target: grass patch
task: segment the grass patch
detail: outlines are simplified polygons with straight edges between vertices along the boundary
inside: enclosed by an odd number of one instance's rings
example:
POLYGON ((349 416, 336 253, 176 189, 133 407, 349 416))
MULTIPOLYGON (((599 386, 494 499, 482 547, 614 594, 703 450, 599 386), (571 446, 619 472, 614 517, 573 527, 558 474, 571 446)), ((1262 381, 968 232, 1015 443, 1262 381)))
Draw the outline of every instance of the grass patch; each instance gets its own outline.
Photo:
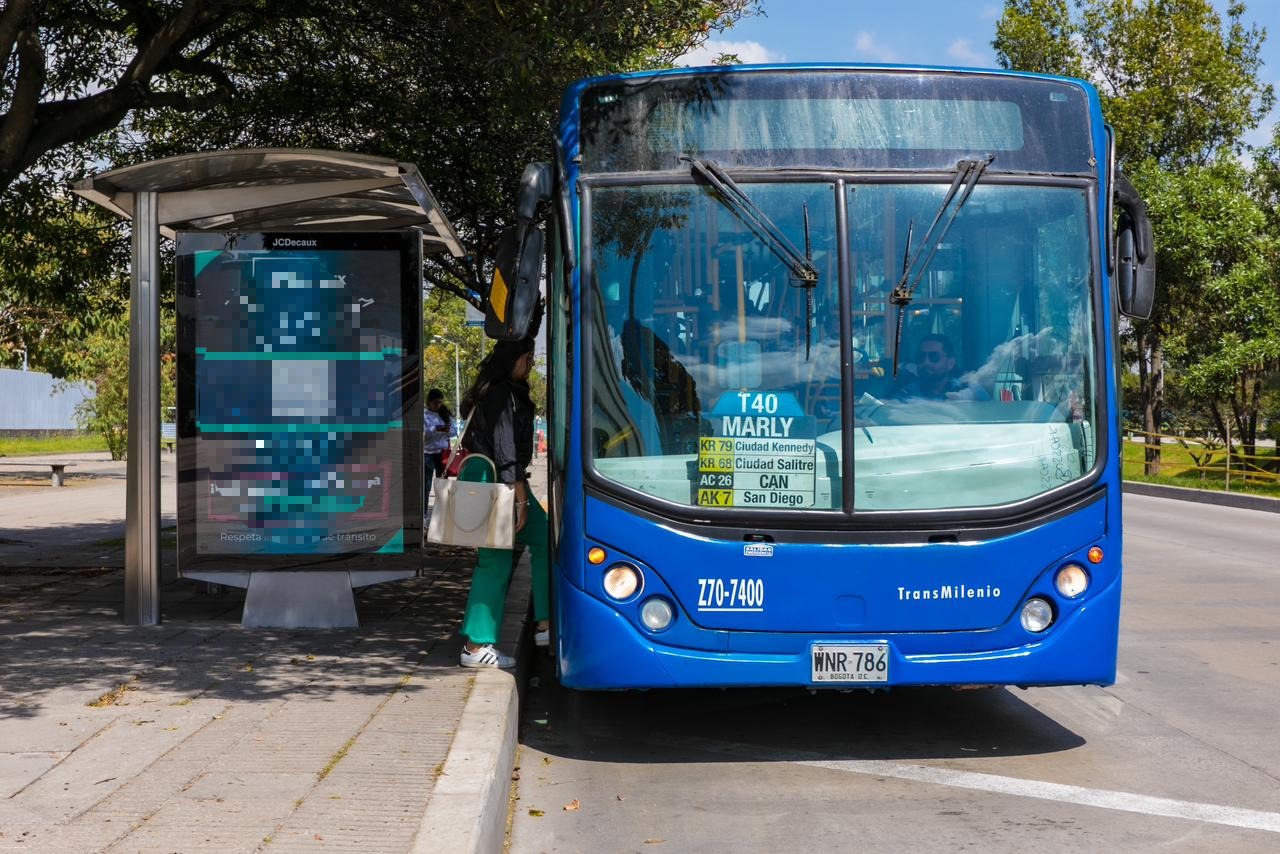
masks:
MULTIPOLYGON (((1122 475, 1125 480, 1200 489, 1224 491, 1227 487, 1226 449, 1209 450, 1193 445, 1190 449, 1177 445, 1162 445, 1160 471, 1155 475, 1144 475, 1144 443, 1125 441, 1123 445, 1122 462, 1122 475)), ((1276 449, 1259 447, 1251 464, 1268 471, 1246 471, 1239 459, 1232 460, 1229 491, 1280 498, 1280 477, 1276 476, 1277 464, 1276 449)))
POLYGON ((117 704, 124 696, 127 691, 132 690, 136 690, 137 686, 138 677, 135 675, 103 694, 95 700, 88 703, 87 706, 95 708, 104 708, 117 704))
POLYGON ((94 434, 48 437, 0 438, 0 457, 8 456, 73 453, 100 451, 107 451, 106 444, 102 437, 94 434))
POLYGON ((317 782, 323 781, 342 760, 347 754, 359 736, 354 734, 330 759, 326 765, 317 773, 317 782))

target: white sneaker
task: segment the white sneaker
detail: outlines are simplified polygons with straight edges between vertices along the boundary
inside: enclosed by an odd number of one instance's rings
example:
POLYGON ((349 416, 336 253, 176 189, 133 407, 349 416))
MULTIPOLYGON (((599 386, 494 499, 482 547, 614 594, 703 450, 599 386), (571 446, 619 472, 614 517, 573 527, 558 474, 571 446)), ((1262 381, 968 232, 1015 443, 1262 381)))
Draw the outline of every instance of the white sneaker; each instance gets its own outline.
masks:
POLYGON ((468 652, 464 645, 460 658, 461 667, 478 668, 498 668, 507 669, 514 668, 516 663, 514 658, 500 653, 492 644, 481 645, 475 652, 468 652))
POLYGON ((542 630, 536 630, 534 636, 534 642, 537 647, 549 647, 549 638, 550 636, 549 629, 544 629, 542 630))

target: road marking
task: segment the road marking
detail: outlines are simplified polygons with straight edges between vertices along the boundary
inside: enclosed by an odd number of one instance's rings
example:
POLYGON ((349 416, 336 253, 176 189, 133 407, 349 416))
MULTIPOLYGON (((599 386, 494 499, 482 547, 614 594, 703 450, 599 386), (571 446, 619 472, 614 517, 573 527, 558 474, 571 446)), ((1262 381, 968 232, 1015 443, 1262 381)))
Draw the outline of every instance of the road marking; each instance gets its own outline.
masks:
POLYGON ((676 738, 663 740, 660 744, 735 756, 744 761, 774 761, 857 774, 878 776, 995 793, 1162 817, 1184 819, 1276 833, 1280 833, 1280 813, 1263 811, 1032 780, 885 760, 834 760, 818 758, 819 754, 765 750, 753 745, 676 738))

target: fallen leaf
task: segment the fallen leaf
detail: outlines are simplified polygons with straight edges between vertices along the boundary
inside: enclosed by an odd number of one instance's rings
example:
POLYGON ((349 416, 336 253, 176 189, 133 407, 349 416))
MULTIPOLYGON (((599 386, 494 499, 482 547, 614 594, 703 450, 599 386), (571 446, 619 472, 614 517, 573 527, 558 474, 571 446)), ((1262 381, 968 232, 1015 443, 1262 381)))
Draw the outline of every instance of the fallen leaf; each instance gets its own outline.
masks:
POLYGON ((546 813, 542 810, 536 809, 529 809, 528 814, 533 817, 543 817, 546 813))
POLYGON ((551 760, 552 761, 550 757, 544 757, 543 760, 543 765, 547 765, 551 764, 551 760))
POLYGON ((316 841, 320 841, 322 842, 324 838, 319 834, 317 833, 313 835, 313 837, 316 841))
POLYGON ((512 781, 520 781, 520 773, 518 767, 512 771, 511 778, 512 781))
POLYGON ((624 800, 623 796, 619 794, 615 794, 616 800, 620 802, 624 800))
POLYGON ((665 839, 655 838, 644 840, 644 844, 665 844, 665 839))
POLYGON ((577 811, 580 807, 580 801, 577 799, 575 799, 570 802, 564 805, 563 808, 564 811, 577 811))

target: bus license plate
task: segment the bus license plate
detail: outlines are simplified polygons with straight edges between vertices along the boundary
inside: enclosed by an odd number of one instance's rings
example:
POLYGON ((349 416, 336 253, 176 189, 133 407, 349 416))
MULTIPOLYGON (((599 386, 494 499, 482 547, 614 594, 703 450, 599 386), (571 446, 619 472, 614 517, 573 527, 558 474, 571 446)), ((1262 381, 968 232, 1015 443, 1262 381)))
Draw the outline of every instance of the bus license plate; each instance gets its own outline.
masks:
POLYGON ((889 648, 887 644, 816 644, 811 647, 811 677, 813 682, 824 683, 887 683, 889 676, 889 648))

